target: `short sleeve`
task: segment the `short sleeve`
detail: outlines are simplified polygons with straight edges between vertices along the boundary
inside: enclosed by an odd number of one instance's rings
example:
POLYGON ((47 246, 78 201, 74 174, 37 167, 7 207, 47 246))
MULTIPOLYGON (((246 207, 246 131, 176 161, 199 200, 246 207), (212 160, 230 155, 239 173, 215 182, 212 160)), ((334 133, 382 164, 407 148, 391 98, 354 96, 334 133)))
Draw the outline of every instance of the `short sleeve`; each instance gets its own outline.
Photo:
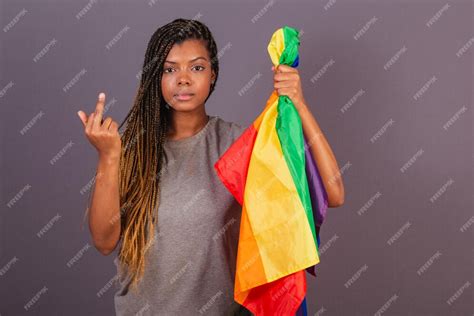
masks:
POLYGON ((232 142, 235 142, 243 133, 246 129, 246 127, 238 123, 232 122, 231 124, 231 128, 232 142))

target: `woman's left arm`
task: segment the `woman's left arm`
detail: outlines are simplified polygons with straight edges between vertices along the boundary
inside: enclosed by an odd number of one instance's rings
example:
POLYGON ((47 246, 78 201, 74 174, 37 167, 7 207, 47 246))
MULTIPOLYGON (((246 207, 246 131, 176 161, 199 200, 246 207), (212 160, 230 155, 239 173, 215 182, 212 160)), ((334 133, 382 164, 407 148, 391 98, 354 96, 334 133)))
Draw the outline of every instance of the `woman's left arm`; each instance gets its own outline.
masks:
POLYGON ((285 95, 290 98, 298 112, 302 122, 303 132, 305 136, 313 158, 315 160, 328 196, 328 207, 337 207, 343 205, 344 201, 344 186, 337 162, 332 150, 327 141, 316 120, 312 114, 303 96, 300 77, 297 69, 286 65, 281 64, 276 67, 272 67, 274 74, 274 87, 279 95, 285 95))

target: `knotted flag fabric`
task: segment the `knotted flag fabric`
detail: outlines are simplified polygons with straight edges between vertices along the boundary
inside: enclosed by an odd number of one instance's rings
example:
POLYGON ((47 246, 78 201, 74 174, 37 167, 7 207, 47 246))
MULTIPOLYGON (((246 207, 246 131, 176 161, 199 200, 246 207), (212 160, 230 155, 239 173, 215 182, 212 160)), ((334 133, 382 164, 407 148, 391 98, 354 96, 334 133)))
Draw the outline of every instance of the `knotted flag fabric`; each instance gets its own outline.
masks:
MULTIPOLYGON (((273 91, 269 98, 263 111, 255 120, 215 163, 214 167, 221 181, 242 206, 242 210, 235 276, 234 299, 256 315, 306 315, 306 270, 315 276, 314 267, 319 261, 319 229, 325 217, 327 205, 327 196, 323 186, 315 163, 308 149, 312 141, 307 142, 303 134, 300 116, 290 98, 273 91)), ((286 25, 274 33, 268 46, 269 55, 274 65, 283 64, 293 67, 298 66, 299 31, 286 25)))

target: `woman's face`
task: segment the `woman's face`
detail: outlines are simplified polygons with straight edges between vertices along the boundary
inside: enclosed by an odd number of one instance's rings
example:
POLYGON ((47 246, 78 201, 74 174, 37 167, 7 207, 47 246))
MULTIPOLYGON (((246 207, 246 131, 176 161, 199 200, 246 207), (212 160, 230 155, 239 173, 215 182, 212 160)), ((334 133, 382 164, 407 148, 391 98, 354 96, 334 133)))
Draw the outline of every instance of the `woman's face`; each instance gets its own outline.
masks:
POLYGON ((161 86, 163 97, 173 110, 178 111, 193 111, 204 106, 204 102, 210 91, 211 81, 215 79, 215 73, 211 69, 209 54, 202 40, 190 39, 178 44, 174 44, 167 57, 164 63, 161 86))

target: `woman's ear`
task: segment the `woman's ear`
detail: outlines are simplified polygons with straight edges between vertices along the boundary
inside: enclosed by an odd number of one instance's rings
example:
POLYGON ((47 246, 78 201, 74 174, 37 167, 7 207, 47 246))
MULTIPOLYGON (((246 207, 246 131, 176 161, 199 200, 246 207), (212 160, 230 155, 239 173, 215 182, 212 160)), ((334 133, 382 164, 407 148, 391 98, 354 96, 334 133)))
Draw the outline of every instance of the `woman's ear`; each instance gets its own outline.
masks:
POLYGON ((211 83, 214 84, 215 82, 216 77, 215 72, 216 71, 212 70, 211 79, 211 83))

